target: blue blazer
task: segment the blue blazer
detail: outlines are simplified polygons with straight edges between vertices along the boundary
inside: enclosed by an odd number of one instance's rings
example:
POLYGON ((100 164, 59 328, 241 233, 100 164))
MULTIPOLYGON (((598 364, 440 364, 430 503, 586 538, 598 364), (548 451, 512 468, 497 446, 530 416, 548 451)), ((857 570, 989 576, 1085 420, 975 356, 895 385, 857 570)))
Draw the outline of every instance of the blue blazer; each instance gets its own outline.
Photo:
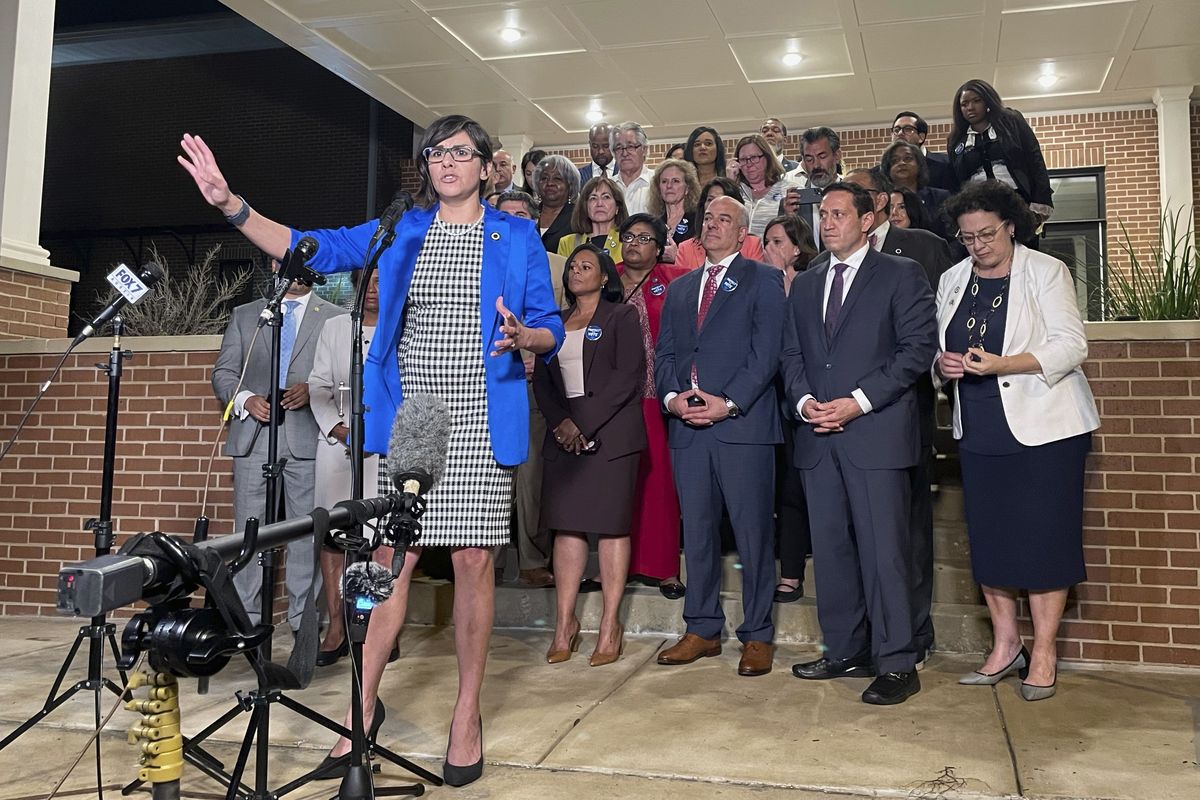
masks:
MULTIPOLYGON (((662 312, 660 333, 655 353, 655 385, 660 402, 669 392, 681 393, 689 389, 692 364, 696 364, 700 389, 711 394, 726 396, 740 408, 740 415, 717 423, 711 430, 720 442, 735 444, 781 444, 782 432, 774 381, 778 371, 785 314, 785 295, 780 270, 738 255, 731 263, 707 313, 703 326, 697 331, 696 320, 702 282, 708 279, 704 268, 694 270, 670 283, 662 312)), ((669 444, 674 449, 688 446, 699 430, 671 415, 668 422, 669 444)))
POLYGON ((916 382, 930 370, 937 352, 936 313, 932 289, 922 267, 912 260, 869 250, 846 296, 832 339, 827 339, 823 323, 824 286, 830 266, 828 261, 795 277, 789 295, 782 368, 791 413, 795 414, 797 401, 810 393, 819 402, 850 396, 854 388, 862 389, 874 410, 849 422, 841 433, 816 434, 808 424, 800 424, 795 435, 795 465, 802 470, 815 467, 832 447, 838 447, 858 469, 903 469, 917 464, 920 442, 916 382))
MULTIPOLYGON (((556 345, 544 358, 553 358, 565 335, 550 281, 547 257, 533 221, 517 218, 484 205, 483 263, 480 278, 480 354, 485 368, 490 438, 493 454, 499 463, 508 467, 525 462, 528 454, 528 399, 524 369, 519 353, 490 356, 499 338, 500 317, 494 305, 501 295, 507 308, 528 327, 550 329, 556 345)), ((364 366, 365 450, 386 454, 395 412, 404 399, 396 353, 403 329, 405 306, 418 255, 437 210, 437 205, 427 209, 415 208, 406 213, 397 225, 395 242, 381 257, 378 265, 380 316, 364 366)), ((379 223, 376 219, 355 227, 292 233, 293 248, 302 236, 311 235, 320 245, 309 266, 324 273, 353 270, 362 264, 367 246, 379 223)))

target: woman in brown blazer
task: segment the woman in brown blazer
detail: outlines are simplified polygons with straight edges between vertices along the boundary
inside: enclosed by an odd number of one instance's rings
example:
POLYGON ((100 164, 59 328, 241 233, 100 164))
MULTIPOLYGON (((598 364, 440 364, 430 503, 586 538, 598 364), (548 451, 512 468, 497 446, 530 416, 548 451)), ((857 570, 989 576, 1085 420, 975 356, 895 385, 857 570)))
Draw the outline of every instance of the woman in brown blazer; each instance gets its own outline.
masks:
POLYGON ((541 525, 555 531, 553 549, 557 599, 557 618, 554 638, 546 657, 550 664, 568 660, 580 643, 580 623, 574 609, 587 557, 589 533, 600 534, 599 553, 603 608, 597 643, 589 663, 595 667, 617 661, 623 647, 623 627, 618 615, 630 562, 630 527, 640 455, 647 444, 639 394, 646 372, 638 311, 621 303, 621 281, 609 255, 588 242, 576 248, 568 258, 563 280, 567 310, 563 312, 567 340, 550 364, 537 360, 533 381, 538 406, 546 419, 541 525))

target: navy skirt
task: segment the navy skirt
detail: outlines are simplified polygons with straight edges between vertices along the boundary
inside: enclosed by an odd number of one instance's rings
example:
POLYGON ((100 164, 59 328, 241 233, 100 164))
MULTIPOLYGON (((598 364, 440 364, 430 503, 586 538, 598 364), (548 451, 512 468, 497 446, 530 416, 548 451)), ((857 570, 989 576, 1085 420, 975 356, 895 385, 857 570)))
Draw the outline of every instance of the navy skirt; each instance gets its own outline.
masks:
POLYGON ((1082 541, 1082 526, 1085 462, 1091 447, 1091 433, 1084 434, 1034 447, 1023 446, 1015 454, 989 455, 960 449, 960 457, 966 518, 974 578, 978 583, 990 586, 1037 590, 1061 589, 1086 580, 1082 541))

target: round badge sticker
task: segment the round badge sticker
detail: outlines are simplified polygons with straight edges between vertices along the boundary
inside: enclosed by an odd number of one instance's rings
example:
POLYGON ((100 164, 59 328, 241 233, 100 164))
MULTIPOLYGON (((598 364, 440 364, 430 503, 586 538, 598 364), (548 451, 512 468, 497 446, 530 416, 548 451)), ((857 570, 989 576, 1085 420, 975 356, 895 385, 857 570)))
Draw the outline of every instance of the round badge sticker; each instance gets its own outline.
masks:
POLYGON ((676 226, 675 231, 676 233, 681 235, 687 233, 688 229, 688 226, 686 222, 681 222, 676 226))
POLYGON ((666 285, 660 283, 652 284, 649 290, 652 296, 660 296, 664 294, 666 290, 666 285))
POLYGON ((594 325, 589 325, 585 330, 585 338, 589 341, 598 341, 602 336, 602 328, 594 325))
POLYGON ((722 282, 721 289, 726 292, 732 292, 738 287, 738 282, 733 278, 728 277, 722 282))

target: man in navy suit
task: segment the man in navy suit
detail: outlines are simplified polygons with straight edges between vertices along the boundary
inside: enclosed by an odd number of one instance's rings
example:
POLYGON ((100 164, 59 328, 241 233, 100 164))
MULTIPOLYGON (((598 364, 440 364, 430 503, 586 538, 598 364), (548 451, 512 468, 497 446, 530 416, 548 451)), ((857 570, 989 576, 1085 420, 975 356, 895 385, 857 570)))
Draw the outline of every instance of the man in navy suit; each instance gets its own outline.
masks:
POLYGON ((750 223, 745 206, 735 198, 721 197, 710 202, 704 213, 701 242, 706 252, 706 265, 672 282, 664 306, 656 351, 655 382, 660 399, 671 416, 668 427, 673 469, 683 518, 684 554, 689 584, 683 612, 688 632, 676 644, 659 655, 658 664, 677 665, 720 654, 725 619, 720 600, 721 565, 720 526, 723 506, 728 512, 742 567, 743 620, 736 633, 744 648, 737 672, 744 676, 763 675, 772 669, 774 627, 771 617, 775 579, 773 538, 774 446, 783 440, 773 381, 778 370, 786 300, 780 271, 738 254, 750 223))
POLYGON ((612 125, 600 123, 593 126, 589 131, 589 146, 591 161, 579 170, 582 185, 593 177, 600 176, 614 177, 613 153, 611 147, 610 138, 612 125))
POLYGON ((820 210, 822 237, 831 255, 829 263, 798 275, 790 291, 782 368, 789 402, 805 423, 795 434, 795 463, 802 471, 809 508, 815 565, 819 573, 818 614, 826 647, 826 657, 793 666, 796 676, 807 679, 877 676, 861 697, 868 704, 899 704, 919 690, 912 625, 909 568, 909 470, 918 463, 920 442, 915 383, 930 368, 937 351, 934 297, 921 266, 914 261, 876 252, 867 241, 876 216, 871 194, 857 184, 838 182, 824 189, 820 210))

